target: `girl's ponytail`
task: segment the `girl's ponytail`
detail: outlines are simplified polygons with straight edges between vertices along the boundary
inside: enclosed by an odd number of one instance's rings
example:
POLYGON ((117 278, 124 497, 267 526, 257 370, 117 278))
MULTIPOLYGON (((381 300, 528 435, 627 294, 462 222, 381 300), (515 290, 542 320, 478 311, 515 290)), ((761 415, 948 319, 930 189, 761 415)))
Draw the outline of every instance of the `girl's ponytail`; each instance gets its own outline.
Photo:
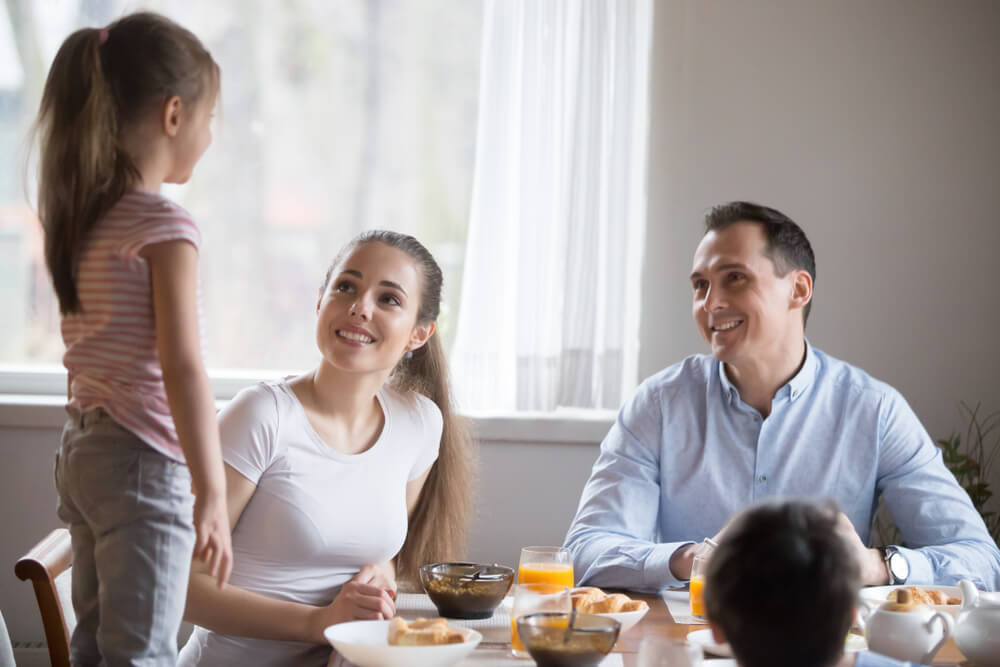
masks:
POLYGON ((102 37, 108 34, 96 29, 81 29, 70 35, 59 49, 46 80, 37 125, 41 141, 38 207, 45 232, 45 256, 63 314, 78 311, 79 305, 75 276, 84 240, 96 221, 119 199, 138 174, 130 159, 119 148, 116 108, 101 62, 102 37))

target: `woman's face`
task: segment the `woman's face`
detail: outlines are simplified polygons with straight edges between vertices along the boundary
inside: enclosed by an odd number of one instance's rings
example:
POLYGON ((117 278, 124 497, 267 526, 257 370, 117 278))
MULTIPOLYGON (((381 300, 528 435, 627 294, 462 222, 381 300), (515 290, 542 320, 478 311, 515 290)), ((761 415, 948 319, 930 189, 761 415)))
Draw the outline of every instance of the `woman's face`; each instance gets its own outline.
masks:
POLYGON ((417 263, 404 252, 379 242, 369 242, 356 248, 335 268, 318 304, 317 344, 326 362, 342 370, 358 372, 390 371, 405 353, 423 345, 435 329, 433 323, 417 325, 422 283, 417 263))

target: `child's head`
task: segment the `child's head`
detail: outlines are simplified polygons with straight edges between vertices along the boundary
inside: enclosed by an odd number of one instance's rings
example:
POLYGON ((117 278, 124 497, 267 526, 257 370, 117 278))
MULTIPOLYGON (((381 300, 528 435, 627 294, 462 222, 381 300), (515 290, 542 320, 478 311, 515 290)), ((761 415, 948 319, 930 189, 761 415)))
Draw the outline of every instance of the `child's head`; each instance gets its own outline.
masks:
POLYGON ((735 518, 709 561, 705 587, 706 614, 713 629, 728 641, 741 667, 826 667, 835 663, 842 654, 847 633, 853 619, 860 577, 857 565, 836 531, 837 511, 835 507, 798 501, 764 503, 745 511, 735 518))
POLYGON ((125 16, 104 29, 84 28, 69 35, 58 50, 47 77, 38 118, 40 141, 39 211, 46 234, 46 257, 63 313, 76 311, 79 305, 74 280, 80 250, 89 229, 130 188, 142 180, 140 169, 145 156, 137 153, 149 143, 134 137, 142 127, 158 120, 167 123, 164 113, 170 107, 177 111, 178 125, 163 131, 176 131, 182 157, 178 170, 165 180, 185 181, 204 146, 204 136, 191 136, 191 121, 197 113, 205 115, 205 105, 214 105, 220 82, 219 67, 195 35, 170 20, 155 13, 143 12, 125 16))

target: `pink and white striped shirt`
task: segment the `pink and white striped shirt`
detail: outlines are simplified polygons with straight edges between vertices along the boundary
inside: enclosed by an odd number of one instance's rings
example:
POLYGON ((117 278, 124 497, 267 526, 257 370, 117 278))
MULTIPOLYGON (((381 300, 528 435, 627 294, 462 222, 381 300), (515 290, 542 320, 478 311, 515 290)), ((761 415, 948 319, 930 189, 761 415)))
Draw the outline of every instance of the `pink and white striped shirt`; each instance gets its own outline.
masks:
MULTIPOLYGON (((68 407, 83 411, 101 407, 116 421, 159 452, 176 460, 184 461, 167 400, 156 343, 151 276, 148 262, 139 255, 146 245, 182 239, 199 249, 201 235, 191 216, 181 207, 158 194, 134 190, 124 195, 92 229, 81 256, 77 284, 81 311, 62 317, 61 332, 67 349, 64 358, 70 381, 70 398, 68 407)), ((198 296, 198 325, 204 358, 203 316, 199 281, 198 296)))

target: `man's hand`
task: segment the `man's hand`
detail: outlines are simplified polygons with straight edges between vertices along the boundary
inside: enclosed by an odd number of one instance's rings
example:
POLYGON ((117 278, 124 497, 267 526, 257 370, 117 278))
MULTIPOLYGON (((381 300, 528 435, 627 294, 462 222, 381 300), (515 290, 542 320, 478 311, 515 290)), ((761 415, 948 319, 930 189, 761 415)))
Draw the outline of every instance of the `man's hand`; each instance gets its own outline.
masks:
MULTIPOLYGON (((672 554, 669 563, 670 570, 675 578, 682 581, 690 579, 690 576, 694 558, 711 552, 714 547, 704 541, 699 543, 689 544, 679 548, 672 554)), ((722 540, 730 522, 728 521, 711 540, 717 544, 722 540)))
POLYGON ((887 565, 883 559, 879 549, 869 548, 864 545, 847 515, 840 511, 837 521, 836 530, 859 566, 862 586, 879 585, 887 585, 890 580, 887 565))

